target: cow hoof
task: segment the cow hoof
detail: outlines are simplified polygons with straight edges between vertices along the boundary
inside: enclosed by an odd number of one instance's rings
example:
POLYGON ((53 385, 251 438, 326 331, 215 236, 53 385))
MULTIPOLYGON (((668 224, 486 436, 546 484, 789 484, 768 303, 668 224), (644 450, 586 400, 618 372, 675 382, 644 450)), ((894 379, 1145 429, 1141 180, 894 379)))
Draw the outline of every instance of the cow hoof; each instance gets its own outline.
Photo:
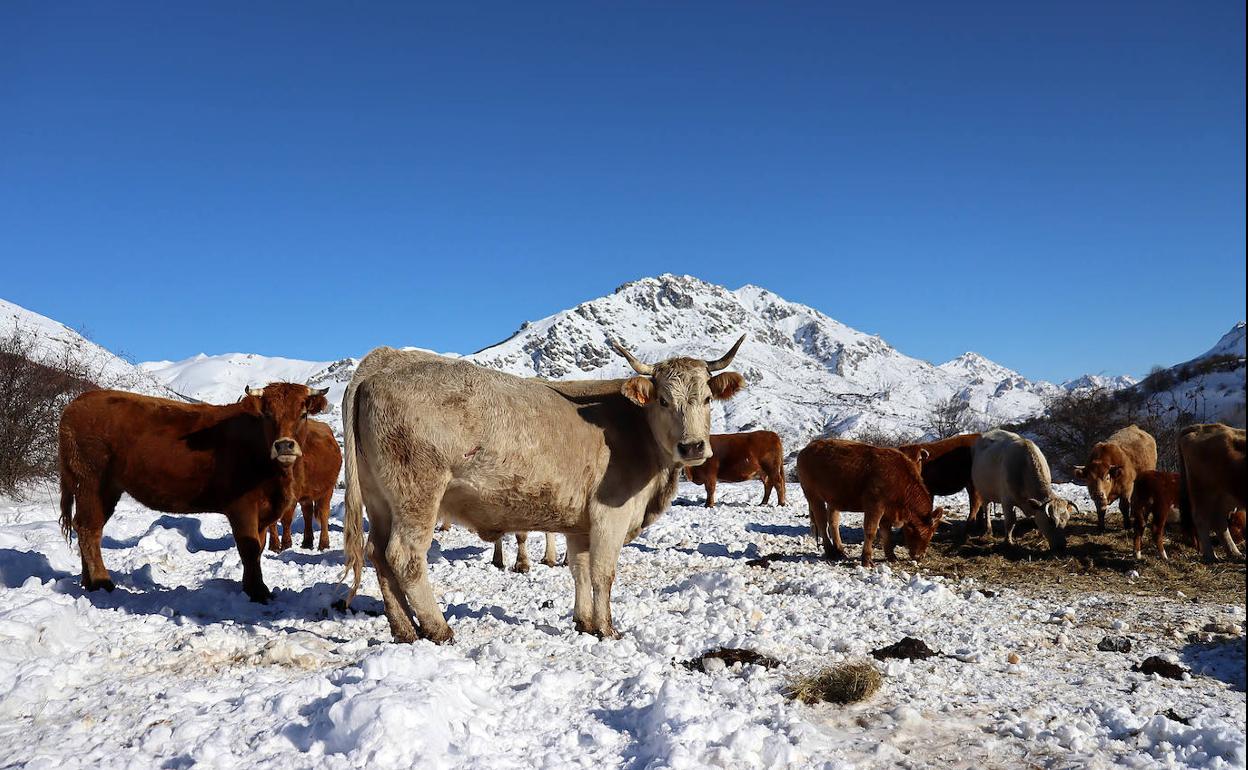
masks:
POLYGON ((89 592, 99 590, 103 590, 110 593, 115 590, 115 586, 111 579, 107 579, 96 581, 92 581, 88 579, 84 579, 83 584, 85 589, 89 592))
POLYGON ((312 550, 313 546, 313 542, 310 540, 306 540, 302 542, 300 547, 305 550, 312 550))
POLYGON ((441 629, 426 633, 422 630, 422 634, 424 638, 434 643, 439 645, 452 643, 454 638, 453 632, 449 626, 445 626, 441 629))
MULTIPOLYGON (((318 545, 318 551, 326 551, 330 549, 330 546, 329 542, 323 542, 318 545)), ((309 544, 308 548, 310 549, 311 547, 309 544)))
POLYGON ((248 590, 247 593, 250 601, 260 604, 267 604, 271 603, 274 597, 272 592, 266 587, 262 586, 260 589, 252 590, 248 590))
POLYGON ((543 560, 541 563, 545 566, 554 568, 558 566, 558 560, 543 560))
POLYGON ((844 551, 829 550, 824 552, 824 559, 830 562, 837 562, 846 560, 848 557, 844 551))
POLYGON ((520 574, 526 574, 530 572, 530 565, 517 563, 513 566, 513 571, 520 574))
POLYGON ((605 630, 601 630, 593 632, 595 636, 602 640, 616 640, 622 638, 620 634, 612 627, 609 627, 605 630))

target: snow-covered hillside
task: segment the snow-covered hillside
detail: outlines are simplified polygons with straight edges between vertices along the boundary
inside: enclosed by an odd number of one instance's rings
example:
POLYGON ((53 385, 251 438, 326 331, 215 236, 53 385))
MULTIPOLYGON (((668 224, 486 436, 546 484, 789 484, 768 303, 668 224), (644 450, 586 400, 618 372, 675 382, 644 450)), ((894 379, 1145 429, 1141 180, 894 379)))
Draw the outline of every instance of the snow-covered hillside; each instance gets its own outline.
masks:
POLYGON ((1193 359, 1154 373, 1134 388, 1137 392, 1163 410, 1182 411, 1199 421, 1218 421, 1241 427, 1245 426, 1245 376, 1246 334, 1244 321, 1233 326, 1210 350, 1193 359))
POLYGON ((164 383, 123 358, 97 344, 65 325, 0 298, 0 336, 7 336, 15 332, 34 339, 33 357, 39 362, 51 366, 59 366, 68 361, 76 362, 90 380, 101 386, 172 398, 178 397, 164 383))
MULTIPOLYGON (((782 434, 791 453, 818 434, 849 434, 866 427, 919 434, 933 404, 953 396, 967 401, 983 423, 1016 421, 1041 411, 1047 396, 1060 392, 1063 386, 1033 381, 971 352, 939 366, 903 354, 878 337, 859 332, 809 307, 788 301, 758 286, 746 286, 734 291, 687 276, 662 275, 625 284, 611 294, 524 325, 509 339, 466 357, 473 361, 514 374, 559 379, 623 376, 628 367, 610 348, 609 339, 623 340, 642 359, 655 360, 677 354, 717 357, 743 332, 748 337, 733 366, 746 376, 750 386, 740 395, 717 409, 715 430, 773 429, 782 434)), ((356 361, 310 362, 234 354, 143 365, 145 369, 181 392, 208 401, 233 400, 244 385, 283 379, 303 379, 331 387, 331 401, 338 402, 356 361)), ((1103 380, 1110 386, 1130 383, 1116 378, 1103 380)))

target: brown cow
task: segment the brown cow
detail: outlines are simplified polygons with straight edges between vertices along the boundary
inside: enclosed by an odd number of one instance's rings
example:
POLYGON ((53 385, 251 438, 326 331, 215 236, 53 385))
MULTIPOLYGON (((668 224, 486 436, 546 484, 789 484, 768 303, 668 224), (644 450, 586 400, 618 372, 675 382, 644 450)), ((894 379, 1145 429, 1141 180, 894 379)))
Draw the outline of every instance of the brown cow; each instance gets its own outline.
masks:
POLYGON ((112 390, 90 391, 73 400, 63 412, 59 429, 59 454, 61 478, 61 527, 66 536, 77 532, 82 563, 82 583, 87 590, 115 588, 99 551, 102 531, 123 492, 147 507, 169 513, 226 513, 243 563, 243 588, 253 601, 268 602, 272 596, 261 575, 262 532, 295 502, 295 472, 307 434, 307 416, 326 410, 325 391, 285 382, 255 389, 250 388, 238 403, 223 406, 185 403, 112 390))
POLYGON ((717 481, 740 482, 761 478, 764 484, 764 495, 760 505, 768 504, 773 488, 777 491, 778 505, 786 506, 786 492, 784 474, 784 459, 782 443, 779 435, 770 431, 754 431, 734 434, 711 434, 710 439, 712 454, 702 465, 685 467, 685 473, 691 482, 704 485, 707 494, 706 507, 714 507, 717 481))
POLYGON ((1086 485, 1098 515, 1098 529, 1105 532, 1105 518, 1108 507, 1117 499, 1123 518, 1124 530, 1132 528, 1130 500, 1136 477, 1142 471, 1156 470, 1157 458, 1156 441, 1152 436, 1134 424, 1114 432, 1106 441, 1097 443, 1092 450, 1087 464, 1073 468, 1073 476, 1086 485))
MULTIPOLYGON (((302 548, 311 550, 313 542, 313 522, 318 520, 320 528, 319 551, 330 549, 329 518, 332 497, 342 463, 341 451, 330 427, 318 421, 309 421, 302 461, 294 466, 296 497, 303 514, 304 524, 302 548)), ((269 548, 277 553, 292 546, 292 525, 295 511, 293 505, 282 514, 280 521, 282 531, 279 545, 277 521, 269 527, 269 548)))
POLYGON ((968 532, 973 521, 987 526, 987 517, 981 515, 983 508, 983 498, 976 489, 972 479, 973 449, 980 436, 979 432, 960 435, 929 443, 905 445, 897 448, 912 460, 921 464, 921 473, 924 484, 930 495, 952 495, 964 490, 968 493, 969 505, 967 524, 968 532), (925 459, 921 452, 927 452, 925 459))
POLYGON ((871 567, 873 542, 878 529, 882 528, 886 559, 895 559, 891 530, 896 523, 901 525, 907 547, 914 559, 922 558, 944 513, 943 509, 932 509, 932 498, 922 481, 919 464, 896 449, 878 447, 846 440, 825 439, 813 441, 798 454, 797 474, 810 508, 812 534, 822 541, 825 557, 831 560, 847 558, 839 531, 840 514, 842 510, 864 511, 864 534, 862 565, 871 567))
POLYGON ((1142 556, 1142 542, 1146 519, 1151 515, 1154 542, 1161 559, 1168 559, 1164 544, 1164 537, 1166 522, 1171 513, 1178 510, 1179 490, 1179 474, 1156 471, 1144 471, 1136 477, 1130 505, 1134 521, 1134 557, 1139 560, 1142 556))
POLYGON ((1179 506, 1185 530, 1195 531, 1204 562, 1216 561, 1210 534, 1219 534, 1228 553, 1234 560, 1242 558, 1230 530, 1230 520, 1234 511, 1243 510, 1248 502, 1248 470, 1246 466, 1245 431, 1220 424, 1191 425, 1182 431, 1178 441, 1180 456, 1180 479, 1179 506))

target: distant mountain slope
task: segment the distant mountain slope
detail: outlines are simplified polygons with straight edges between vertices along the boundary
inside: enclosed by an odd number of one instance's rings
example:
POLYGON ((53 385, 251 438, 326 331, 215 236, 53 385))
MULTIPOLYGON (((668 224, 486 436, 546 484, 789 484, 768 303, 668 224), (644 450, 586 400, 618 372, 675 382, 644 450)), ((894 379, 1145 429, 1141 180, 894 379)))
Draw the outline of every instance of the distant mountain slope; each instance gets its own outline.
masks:
MULTIPOLYGON (((1049 382, 1035 382, 971 352, 939 366, 901 354, 880 338, 859 332, 809 307, 788 301, 760 287, 746 286, 734 291, 687 276, 667 275, 630 282, 609 295, 524 325, 506 340, 465 357, 480 364, 519 375, 561 379, 624 376, 629 369, 610 348, 609 339, 621 339, 642 359, 656 360, 676 354, 717 357, 743 332, 748 337, 733 367, 745 375, 750 386, 734 400, 716 407, 713 426, 718 432, 766 428, 780 432, 792 452, 816 435, 849 434, 866 427, 918 432, 934 402, 954 397, 967 401, 984 422, 1011 422, 1041 411, 1047 397, 1063 389, 1049 382)), ((356 363, 352 358, 332 362, 307 362, 240 354, 145 364, 145 369, 181 391, 209 401, 233 400, 244 385, 283 379, 306 379, 331 386, 330 400, 337 404, 356 363)))
POLYGON ((1164 410, 1175 412, 1182 411, 1200 421, 1218 421, 1241 427, 1245 426, 1245 366, 1246 344, 1245 322, 1240 322, 1233 327, 1208 351, 1186 362, 1153 372, 1132 389, 1136 393, 1164 410))
POLYGON ((79 362, 91 381, 101 386, 166 397, 178 397, 165 384, 135 365, 97 344, 65 325, 0 298, 0 336, 7 336, 16 331, 35 338, 35 357, 38 362, 51 366, 58 366, 69 358, 79 362))

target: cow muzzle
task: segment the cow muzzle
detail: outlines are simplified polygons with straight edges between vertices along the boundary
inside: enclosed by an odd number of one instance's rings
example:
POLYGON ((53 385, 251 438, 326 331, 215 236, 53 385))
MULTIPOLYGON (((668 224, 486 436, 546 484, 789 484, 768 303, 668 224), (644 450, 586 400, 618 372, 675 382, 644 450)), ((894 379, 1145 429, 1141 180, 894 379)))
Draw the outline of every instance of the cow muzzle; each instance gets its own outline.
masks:
POLYGON ((688 466, 693 466, 700 465, 712 456, 712 452, 707 441, 703 440, 698 440, 694 441, 682 442, 677 444, 677 457, 680 462, 688 466))
POLYGON ((272 444, 271 451, 271 458, 282 464, 289 465, 297 461, 302 455, 302 451, 297 441, 291 438, 282 437, 278 439, 272 444))

